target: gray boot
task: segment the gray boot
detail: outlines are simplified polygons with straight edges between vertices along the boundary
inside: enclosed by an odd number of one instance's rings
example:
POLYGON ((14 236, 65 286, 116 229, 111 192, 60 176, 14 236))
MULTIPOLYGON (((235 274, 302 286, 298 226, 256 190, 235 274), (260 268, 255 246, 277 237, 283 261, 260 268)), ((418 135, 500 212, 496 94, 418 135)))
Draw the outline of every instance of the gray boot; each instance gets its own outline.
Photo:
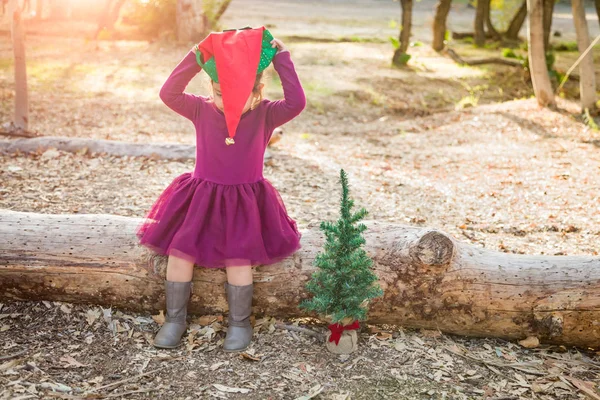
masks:
POLYGON ((187 282, 165 281, 166 304, 167 312, 165 317, 165 321, 161 328, 154 338, 154 346, 160 348, 174 348, 179 346, 182 335, 186 332, 187 328, 186 320, 187 314, 187 304, 190 297, 191 287, 191 281, 187 282))
POLYGON ((236 352, 245 350, 250 344, 253 334, 253 329, 250 322, 250 318, 252 310, 253 284, 242 286, 229 285, 226 281, 225 286, 229 307, 228 328, 226 337, 224 343, 223 348, 225 352, 236 352))

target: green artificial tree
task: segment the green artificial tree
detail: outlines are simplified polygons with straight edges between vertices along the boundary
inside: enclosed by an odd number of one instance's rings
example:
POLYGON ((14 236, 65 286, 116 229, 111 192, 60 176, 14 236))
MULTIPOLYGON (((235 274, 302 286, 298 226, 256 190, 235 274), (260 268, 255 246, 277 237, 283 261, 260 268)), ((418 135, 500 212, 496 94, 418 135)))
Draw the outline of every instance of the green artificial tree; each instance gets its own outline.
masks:
POLYGON ((319 269, 312 274, 312 278, 306 285, 307 290, 313 294, 312 298, 301 302, 300 307, 326 317, 331 323, 329 327, 331 334, 329 341, 335 341, 337 346, 343 330, 359 329, 359 321, 366 320, 369 300, 383 295, 383 291, 377 283, 378 278, 371 269, 373 262, 362 247, 366 243, 362 233, 368 228, 362 223, 358 223, 369 213, 363 208, 353 214, 352 209, 355 202, 349 198, 349 186, 346 172, 342 169, 340 173, 340 180, 342 187, 340 217, 336 223, 322 222, 320 226, 326 237, 324 251, 319 253, 315 260, 315 266, 319 269))

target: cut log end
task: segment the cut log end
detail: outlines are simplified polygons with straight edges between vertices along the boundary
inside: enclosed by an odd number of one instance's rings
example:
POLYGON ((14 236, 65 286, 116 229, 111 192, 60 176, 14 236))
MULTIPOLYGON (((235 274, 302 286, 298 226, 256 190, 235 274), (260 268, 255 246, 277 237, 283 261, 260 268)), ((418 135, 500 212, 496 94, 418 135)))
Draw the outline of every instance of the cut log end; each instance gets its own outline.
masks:
POLYGON ((455 247, 453 242, 450 237, 438 231, 430 231, 423 235, 419 239, 411 249, 411 258, 415 261, 425 266, 440 266, 449 265, 453 257, 455 247))

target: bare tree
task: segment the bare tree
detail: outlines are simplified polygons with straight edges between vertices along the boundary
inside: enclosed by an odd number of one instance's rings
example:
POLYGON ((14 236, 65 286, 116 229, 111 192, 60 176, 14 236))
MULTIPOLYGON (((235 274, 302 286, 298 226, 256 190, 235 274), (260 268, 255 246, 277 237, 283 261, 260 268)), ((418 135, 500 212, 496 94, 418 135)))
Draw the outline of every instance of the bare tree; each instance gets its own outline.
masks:
POLYGON ((485 0, 484 14, 485 16, 485 25, 487 30, 488 36, 491 36, 494 40, 498 40, 502 39, 500 34, 495 28, 492 21, 491 16, 491 1, 489 0, 485 0))
POLYGON ((474 23, 474 41, 476 46, 480 47, 484 45, 486 37, 485 33, 486 5, 489 9, 490 0, 478 0, 477 2, 475 18, 474 23))
POLYGON ((444 41, 447 29, 446 26, 447 17, 449 13, 451 6, 452 0, 439 0, 435 8, 435 14, 433 26, 433 42, 432 46, 434 50, 441 51, 444 47, 444 41))
POLYGON ((543 15, 544 37, 544 48, 546 52, 550 50, 549 43, 550 42, 552 23, 554 6, 555 4, 555 0, 543 0, 543 15))
POLYGON ((529 16, 528 21, 528 47, 529 67, 535 95, 539 104, 543 106, 550 106, 555 104, 554 97, 546 63, 544 41, 544 11, 543 0, 527 0, 528 12, 529 16))
POLYGON ((400 1, 402 13, 402 23, 399 38, 399 47, 395 51, 392 62, 395 65, 399 66, 405 64, 402 60, 404 54, 406 54, 410 43, 410 39, 412 26, 412 18, 413 0, 402 0, 400 1))
MULTIPOLYGON (((596 93, 596 85, 593 58, 592 52, 589 52, 581 61, 579 66, 580 70, 580 97, 582 110, 588 109, 594 113, 597 98, 596 93)), ((585 8, 582 0, 572 0, 573 17, 577 36, 578 49, 581 54, 587 51, 590 44, 590 39, 588 27, 585 14, 585 8)))
POLYGON ((36 0, 36 4, 35 19, 39 21, 40 20, 41 20, 43 16, 43 12, 44 8, 43 6, 44 4, 44 0, 36 0))
POLYGON ((177 0, 176 11, 177 37, 179 41, 198 41, 207 35, 210 31, 215 30, 220 19, 227 9, 232 0, 222 0, 214 10, 206 8, 203 0, 177 0))
POLYGON ((527 1, 523 0, 523 2, 521 6, 517 12, 512 19, 507 30, 504 35, 507 39, 514 40, 518 40, 518 36, 521 29, 526 19, 527 15, 527 1))
POLYGON ((23 24, 21 9, 17 0, 13 0, 10 9, 12 19, 11 32, 14 55, 15 87, 15 104, 14 125, 18 130, 25 131, 28 129, 28 93, 26 68, 25 47, 25 30, 23 24))

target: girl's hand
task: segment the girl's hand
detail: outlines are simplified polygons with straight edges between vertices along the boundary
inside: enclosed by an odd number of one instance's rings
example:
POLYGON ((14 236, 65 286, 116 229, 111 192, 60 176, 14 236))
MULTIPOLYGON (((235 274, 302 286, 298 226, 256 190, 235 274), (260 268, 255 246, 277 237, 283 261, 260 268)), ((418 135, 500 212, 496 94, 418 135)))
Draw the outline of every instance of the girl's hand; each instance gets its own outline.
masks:
POLYGON ((285 51, 289 51, 282 41, 278 39, 275 38, 270 42, 273 48, 277 48, 278 49, 277 54, 285 51))

